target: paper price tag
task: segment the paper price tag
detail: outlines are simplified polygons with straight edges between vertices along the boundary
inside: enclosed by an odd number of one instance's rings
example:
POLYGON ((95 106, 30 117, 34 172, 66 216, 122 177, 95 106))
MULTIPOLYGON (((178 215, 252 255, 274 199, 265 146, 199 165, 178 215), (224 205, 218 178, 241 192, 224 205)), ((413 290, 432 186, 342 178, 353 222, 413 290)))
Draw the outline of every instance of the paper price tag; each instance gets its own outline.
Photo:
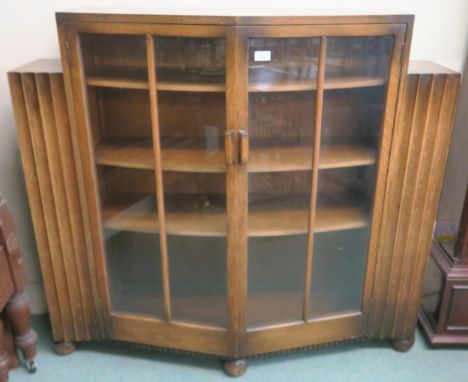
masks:
POLYGON ((257 62, 262 62, 271 61, 271 51, 255 51, 254 54, 254 61, 257 62))

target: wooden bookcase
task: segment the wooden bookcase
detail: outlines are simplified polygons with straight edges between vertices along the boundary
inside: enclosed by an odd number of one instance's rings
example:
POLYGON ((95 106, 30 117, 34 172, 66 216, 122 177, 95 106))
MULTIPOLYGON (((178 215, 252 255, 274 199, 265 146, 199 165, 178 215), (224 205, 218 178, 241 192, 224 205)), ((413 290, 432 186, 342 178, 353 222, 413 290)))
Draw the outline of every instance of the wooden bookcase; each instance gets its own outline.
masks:
MULTIPOLYGON (((42 142, 29 139, 31 134, 62 134, 59 150, 50 149, 38 178, 49 176, 39 191, 49 207, 37 212, 35 226, 48 219, 55 228, 42 243, 51 250, 40 264, 52 279, 47 293, 51 310, 54 335, 60 351, 73 350, 72 341, 113 339, 224 357, 226 370, 231 376, 243 373, 248 356, 364 338, 391 339, 398 350, 407 350, 412 344, 426 256, 447 152, 459 77, 445 77, 428 87, 422 74, 417 99, 407 97, 406 77, 413 16, 295 17, 167 16, 83 12, 57 14, 67 105, 65 109, 63 90, 33 69, 23 68, 9 74, 24 158, 42 142), (419 250, 400 250, 409 241, 400 231, 409 226, 419 250), (425 208, 409 212, 420 199, 425 208), (69 122, 54 117, 69 113, 69 122), (73 162, 72 169, 62 161, 73 162), (54 107, 46 108, 50 98, 54 107)), ((35 172, 39 163, 24 163, 35 172)))

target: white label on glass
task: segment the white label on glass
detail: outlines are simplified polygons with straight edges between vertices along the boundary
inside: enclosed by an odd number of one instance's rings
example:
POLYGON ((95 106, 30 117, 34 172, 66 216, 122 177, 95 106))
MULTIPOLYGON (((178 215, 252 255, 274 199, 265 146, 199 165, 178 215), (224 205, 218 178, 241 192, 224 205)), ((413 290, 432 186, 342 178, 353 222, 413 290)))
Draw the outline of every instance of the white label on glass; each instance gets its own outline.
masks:
POLYGON ((255 51, 254 54, 254 61, 271 61, 271 51, 255 51))

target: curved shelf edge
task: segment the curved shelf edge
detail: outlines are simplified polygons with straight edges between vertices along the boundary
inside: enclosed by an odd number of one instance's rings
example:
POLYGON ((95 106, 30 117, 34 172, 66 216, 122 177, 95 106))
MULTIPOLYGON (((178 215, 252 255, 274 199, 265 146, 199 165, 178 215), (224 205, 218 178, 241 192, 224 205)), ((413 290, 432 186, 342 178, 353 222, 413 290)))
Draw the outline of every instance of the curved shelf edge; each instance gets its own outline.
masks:
MULTIPOLYGON (((252 93, 279 92, 291 92, 312 91, 316 89, 316 80, 298 80, 296 81, 280 81, 267 83, 253 82, 248 85, 248 91, 252 93)), ((202 82, 187 82, 161 81, 156 84, 157 90, 161 91, 184 92, 213 92, 217 93, 226 91, 226 87, 225 83, 202 82)), ((99 76, 89 76, 86 81, 87 86, 149 90, 149 82, 146 80, 132 78, 99 76)), ((348 78, 336 78, 326 79, 324 86, 325 90, 332 90, 373 87, 386 85, 386 78, 358 77, 350 77, 348 78)))
MULTIPOLYGON (((248 223, 248 237, 288 236, 308 233, 308 221, 309 211, 304 209, 258 211, 249 212, 248 223)), ((166 213, 166 233, 170 235, 187 236, 221 237, 226 236, 227 216, 223 213, 183 212, 166 213)), ((317 209, 315 231, 317 233, 362 228, 368 225, 368 213, 363 209, 356 207, 329 207, 317 209)), ((159 233, 159 224, 157 214, 125 210, 114 207, 103 208, 103 215, 104 227, 109 229, 135 232, 154 233, 159 233)))
MULTIPOLYGON (((280 172, 289 171, 306 171, 312 169, 312 148, 304 145, 299 147, 282 147, 250 148, 250 159, 246 169, 250 173, 280 172)), ((226 172, 226 168, 223 150, 208 151, 204 149, 169 148, 171 149, 161 149, 162 169, 166 171, 213 173, 221 173, 226 172)), ((123 143, 104 143, 97 146, 96 151, 96 161, 98 165, 140 169, 154 169, 154 161, 153 148, 148 144, 127 145, 123 143)), ((375 161, 375 151, 361 145, 327 145, 322 147, 320 156, 319 169, 327 169, 353 167, 373 165, 375 161)))

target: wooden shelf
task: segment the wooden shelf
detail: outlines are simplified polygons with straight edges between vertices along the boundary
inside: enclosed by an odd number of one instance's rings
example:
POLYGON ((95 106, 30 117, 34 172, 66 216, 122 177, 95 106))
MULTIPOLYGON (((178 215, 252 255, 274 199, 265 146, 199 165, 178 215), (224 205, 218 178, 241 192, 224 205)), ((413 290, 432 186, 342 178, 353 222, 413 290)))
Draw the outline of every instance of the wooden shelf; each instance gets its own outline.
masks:
POLYGON ((144 68, 101 67, 103 68, 95 68, 87 77, 86 82, 88 86, 117 88, 130 89, 149 89, 149 85, 146 72, 144 68))
MULTIPOLYGON (((180 147, 163 149, 161 154, 162 164, 162 170, 167 171, 194 172, 209 172, 207 173, 225 172, 226 168, 224 156, 224 151, 219 150, 207 151, 207 149, 180 147)), ((150 140, 143 141, 130 143, 123 141, 117 141, 99 144, 96 149, 96 160, 97 164, 101 165, 130 168, 145 169, 154 169, 154 155, 150 140)))
MULTIPOLYGON (((307 146, 298 147, 251 147, 248 168, 248 172, 252 173, 267 172, 299 171, 312 169, 312 148, 307 146)), ((162 150, 162 169, 168 171, 221 173, 226 171, 224 152, 223 150, 210 151, 200 148, 176 147, 162 150)), ((123 141, 98 144, 96 151, 96 160, 99 165, 145 169, 154 169, 154 160, 151 142, 147 141, 124 143, 123 141)), ((375 152, 363 146, 355 145, 326 145, 321 150, 319 169, 339 168, 372 165, 375 161, 375 152)))
POLYGON ((139 140, 130 139, 126 140, 112 140, 97 145, 95 155, 96 163, 100 165, 140 169, 154 169, 154 154, 151 140, 149 139, 139 140))
MULTIPOLYGON (((169 70, 165 70, 163 75, 159 75, 159 79, 157 82, 157 89, 161 91, 190 92, 225 92, 226 88, 224 75, 200 75, 169 70)), ((142 69, 112 68, 100 68, 94 70, 87 78, 86 83, 90 86, 133 89, 149 89, 149 84, 147 78, 147 73, 142 69)), ((311 91, 316 89, 316 81, 291 78, 283 79, 270 79, 269 77, 261 81, 253 79, 248 86, 249 92, 286 92, 311 91)), ((386 81, 385 78, 358 76, 346 77, 329 78, 325 80, 324 88, 328 90, 373 87, 385 85, 386 81)))
MULTIPOLYGON (((248 236, 253 237, 285 236, 289 235, 308 234, 308 219, 309 211, 305 209, 281 209, 275 210, 252 211, 249 215, 248 236)), ((207 212, 197 211, 166 212, 166 233, 170 235, 217 237, 226 235, 226 214, 218 212, 207 212)), ((145 213, 141 211, 134 211, 120 207, 105 207, 103 211, 104 226, 109 229, 150 233, 159 232, 158 215, 154 212, 145 213)), ((368 215, 365 210, 355 207, 329 207, 317 209, 315 232, 325 232, 360 228, 368 225, 368 215)))
MULTIPOLYGON (((281 147, 251 148, 249 154, 248 173, 268 172, 300 171, 312 169, 312 150, 311 146, 301 146, 299 147, 281 147)), ((319 163, 319 169, 339 168, 360 166, 371 165, 375 163, 375 152, 363 146, 355 145, 328 145, 321 148, 319 163)))
MULTIPOLYGON (((283 92, 306 91, 316 90, 316 80, 297 80, 295 81, 280 81, 268 83, 266 82, 254 82, 249 85, 249 92, 283 92)), ((324 86, 325 90, 360 88, 380 86, 385 84, 386 80, 381 78, 361 77, 351 77, 347 78, 343 77, 344 78, 330 78, 325 80, 324 86)))
MULTIPOLYGON (((164 70, 162 74, 157 73, 162 77, 157 82, 157 89, 161 91, 200 92, 224 92, 226 88, 224 81, 224 75, 200 75, 171 70, 164 70)), ((135 89, 149 89, 149 83, 147 78, 147 74, 144 69, 108 68, 100 68, 94 70, 87 78, 86 83, 90 86, 118 88, 135 89)))

